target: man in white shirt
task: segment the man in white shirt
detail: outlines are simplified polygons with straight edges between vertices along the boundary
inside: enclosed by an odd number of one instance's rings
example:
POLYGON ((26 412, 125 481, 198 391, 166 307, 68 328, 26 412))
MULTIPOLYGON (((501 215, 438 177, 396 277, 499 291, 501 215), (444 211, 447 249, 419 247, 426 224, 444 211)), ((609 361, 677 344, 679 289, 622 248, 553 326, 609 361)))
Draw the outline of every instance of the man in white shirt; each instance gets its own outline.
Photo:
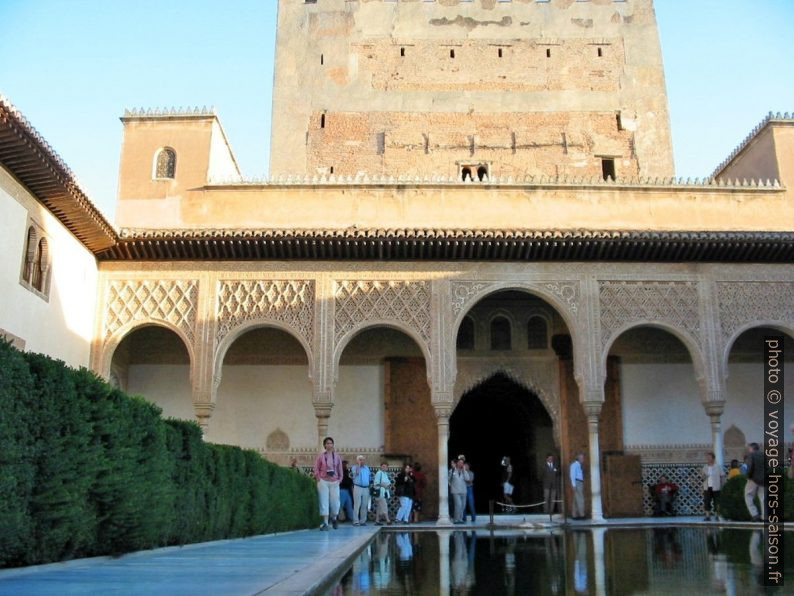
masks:
POLYGON ((584 484, 584 475, 583 471, 584 453, 580 452, 570 466, 570 480, 573 491, 573 499, 572 516, 574 520, 584 519, 585 515, 584 484))

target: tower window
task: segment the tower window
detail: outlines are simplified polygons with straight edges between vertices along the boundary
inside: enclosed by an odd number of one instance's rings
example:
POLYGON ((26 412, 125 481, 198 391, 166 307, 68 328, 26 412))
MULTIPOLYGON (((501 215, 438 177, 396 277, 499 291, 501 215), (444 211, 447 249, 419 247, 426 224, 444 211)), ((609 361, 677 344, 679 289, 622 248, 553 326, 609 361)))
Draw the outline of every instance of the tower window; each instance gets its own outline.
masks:
POLYGON ((615 160, 612 158, 604 158, 601 160, 602 168, 602 176, 604 181, 610 179, 614 181, 616 177, 615 172, 615 160))
POLYGON ((464 182, 468 180, 469 181, 473 180, 472 176, 472 172, 470 167, 463 167, 461 170, 461 175, 464 182))
POLYGON ((320 128, 325 128, 326 118, 325 114, 321 114, 320 121, 320 128))
POLYGON ((600 47, 597 48, 597 53, 598 57, 602 57, 603 55, 603 49, 600 47))
POLYGON ((503 57, 503 52, 502 48, 499 48, 498 51, 498 57, 501 58, 503 57))
POLYGON ((534 316, 529 319, 527 326, 527 345, 528 349, 546 349, 548 346, 548 335, 546 322, 541 316, 534 316))
POLYGON ((401 47, 400 52, 400 56, 403 57, 405 56, 405 48, 403 47, 401 47))
POLYGON ((491 350, 511 350, 511 328, 509 320, 505 317, 501 316, 496 316, 491 322, 490 329, 491 335, 490 339, 491 345, 491 350))
POLYGON ((165 146, 156 152, 155 163, 155 171, 154 178, 159 179, 175 179, 176 154, 174 150, 165 146))
POLYGON ((450 49, 450 58, 454 59, 455 57, 455 51, 454 49, 450 49))
POLYGON ((488 168, 484 165, 480 165, 477 169, 477 176, 479 181, 483 181, 484 179, 488 177, 488 168))
POLYGON ((621 115, 622 114, 618 113, 616 115, 616 120, 617 128, 619 131, 623 130, 622 120, 621 115))
POLYGON ((320 64, 323 65, 324 65, 324 54, 321 54, 320 59, 320 64))

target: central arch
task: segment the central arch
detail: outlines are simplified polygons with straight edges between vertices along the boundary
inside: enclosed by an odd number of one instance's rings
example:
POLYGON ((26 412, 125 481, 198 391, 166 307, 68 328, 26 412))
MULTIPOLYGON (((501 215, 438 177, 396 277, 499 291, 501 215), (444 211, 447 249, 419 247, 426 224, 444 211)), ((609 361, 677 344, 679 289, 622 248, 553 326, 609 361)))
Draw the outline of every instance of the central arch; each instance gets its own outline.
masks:
POLYGON ((501 500, 502 469, 500 462, 503 456, 510 456, 513 466, 514 501, 519 504, 542 501, 542 488, 539 478, 540 466, 548 452, 558 454, 554 439, 552 419, 542 402, 534 392, 502 373, 498 372, 465 393, 460 400, 450 419, 449 454, 452 459, 463 453, 475 474, 475 500, 478 512, 487 512, 489 499, 501 500))

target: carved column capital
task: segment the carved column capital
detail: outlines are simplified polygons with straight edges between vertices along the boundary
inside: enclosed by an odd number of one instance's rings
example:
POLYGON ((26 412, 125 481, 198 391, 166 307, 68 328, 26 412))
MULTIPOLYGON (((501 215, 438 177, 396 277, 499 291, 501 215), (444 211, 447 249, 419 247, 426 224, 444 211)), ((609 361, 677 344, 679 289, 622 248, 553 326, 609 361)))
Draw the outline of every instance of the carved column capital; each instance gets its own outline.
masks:
POLYGON ((215 407, 215 403, 209 402, 198 402, 193 404, 195 414, 199 425, 203 433, 206 433, 210 419, 215 407))
POLYGON ((313 405, 315 412, 315 416, 318 418, 329 418, 334 404, 330 402, 314 402, 313 405))
POLYGON ((724 411, 725 401, 721 400, 714 400, 712 401, 708 401, 703 404, 705 410, 708 416, 714 421, 715 417, 718 421, 724 411))

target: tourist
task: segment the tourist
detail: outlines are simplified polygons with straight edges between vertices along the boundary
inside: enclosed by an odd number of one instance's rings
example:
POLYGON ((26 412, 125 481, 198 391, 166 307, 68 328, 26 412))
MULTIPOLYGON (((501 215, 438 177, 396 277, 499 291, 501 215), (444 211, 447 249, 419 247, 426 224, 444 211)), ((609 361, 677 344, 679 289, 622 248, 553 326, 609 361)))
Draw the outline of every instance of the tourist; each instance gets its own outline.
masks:
POLYGON ((345 512, 345 518, 349 521, 354 521, 352 492, 353 482, 350 472, 349 462, 346 460, 342 461, 343 476, 340 482, 340 511, 345 512))
POLYGON ((744 492, 745 503, 753 521, 761 521, 763 516, 765 519, 765 486, 766 476, 764 454, 760 451, 758 443, 751 443, 748 447, 748 462, 747 481, 744 492), (757 494, 761 505, 761 515, 759 515, 759 511, 754 502, 757 494))
POLYGON ((455 463, 455 467, 450 471, 449 478, 449 485, 454 506, 453 523, 458 524, 464 524, 463 518, 467 493, 466 482, 467 473, 464 469, 464 459, 461 455, 455 463))
POLYGON ((541 475, 542 481, 544 504, 544 513, 551 515, 554 512, 557 499, 559 483, 559 469, 553 454, 547 452, 546 460, 541 475))
POLYGON ((392 524, 388 512, 388 500, 391 496, 389 489, 391 485, 391 480, 388 474, 387 464, 385 461, 380 464, 380 469, 376 474, 373 483, 373 487, 376 492, 376 514, 375 521, 376 525, 383 525, 383 523, 392 524))
POLYGON ((741 471, 739 465, 738 459, 733 459, 730 464, 730 468, 728 474, 728 479, 741 475, 741 471))
POLYGON ((353 487, 353 525, 366 525, 370 499, 370 487, 371 473, 369 468, 365 463, 365 457, 359 454, 356 459, 356 464, 352 467, 351 472, 353 487))
POLYGON ((669 482, 666 476, 662 475, 659 480, 655 488, 655 492, 658 502, 658 512, 662 515, 674 515, 672 506, 673 500, 679 488, 675 483, 669 482))
POLYGON ((416 462, 413 467, 414 483, 414 497, 412 514, 414 523, 416 523, 420 521, 423 503, 423 494, 427 484, 427 476, 421 471, 422 467, 420 463, 416 462))
POLYGON ((721 467, 716 462, 715 455, 712 451, 707 454, 707 464, 703 467, 704 482, 703 480, 704 501, 705 521, 709 521, 711 517, 711 510, 713 509, 715 516, 715 520, 719 519, 717 512, 717 508, 720 490, 724 482, 725 474, 721 467))
POLYGON ((584 477, 584 472, 583 465, 585 457, 583 452, 580 452, 570 466, 570 481, 573 493, 572 516, 575 520, 585 519, 584 477))
POLYGON ((464 468, 467 491, 466 495, 466 511, 464 510, 463 520, 466 521, 466 512, 471 516, 471 521, 476 522, 476 515, 474 495, 474 489, 473 485, 474 481, 474 474, 471 470, 469 464, 464 459, 464 468))
POLYGON ((507 512, 511 512, 515 509, 512 507, 513 503, 512 497, 514 490, 514 486, 511 481, 512 481, 513 468, 512 467, 510 457, 504 456, 501 461, 502 469, 502 479, 503 501, 506 505, 505 509, 507 512))
POLYGON ((396 522, 410 523, 410 517, 414 495, 414 479, 410 464, 405 464, 403 469, 397 476, 395 481, 396 493, 400 502, 400 507, 396 516, 396 522))
POLYGON ((320 530, 327 531, 329 527, 329 517, 334 529, 338 527, 337 519, 340 503, 340 496, 339 485, 342 475, 342 460, 334 450, 334 439, 327 436, 323 441, 324 451, 318 455, 314 465, 314 475, 317 481, 320 514, 323 520, 320 530))

